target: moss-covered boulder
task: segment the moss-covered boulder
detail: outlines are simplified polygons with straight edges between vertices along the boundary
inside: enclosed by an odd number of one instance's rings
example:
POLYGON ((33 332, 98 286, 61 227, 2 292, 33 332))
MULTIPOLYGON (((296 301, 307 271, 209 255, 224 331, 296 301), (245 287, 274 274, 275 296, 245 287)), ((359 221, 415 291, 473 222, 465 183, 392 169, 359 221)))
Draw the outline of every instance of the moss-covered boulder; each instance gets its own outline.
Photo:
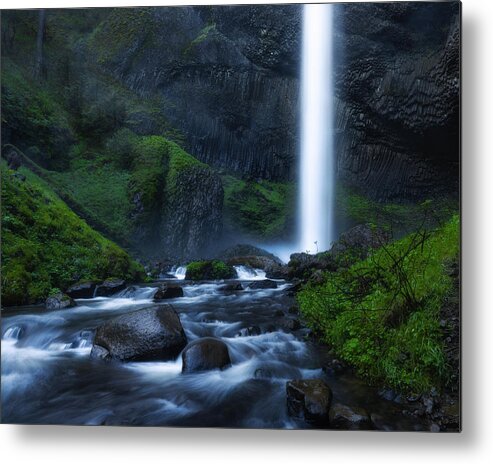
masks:
POLYGON ((69 296, 59 291, 50 294, 45 303, 45 308, 48 310, 52 310, 63 309, 72 307, 76 306, 75 301, 69 296))
POLYGON ((207 261, 198 261, 192 262, 187 265, 186 275, 185 278, 189 280, 214 280, 235 278, 237 275, 234 267, 228 265, 224 262, 219 260, 211 260, 207 261))

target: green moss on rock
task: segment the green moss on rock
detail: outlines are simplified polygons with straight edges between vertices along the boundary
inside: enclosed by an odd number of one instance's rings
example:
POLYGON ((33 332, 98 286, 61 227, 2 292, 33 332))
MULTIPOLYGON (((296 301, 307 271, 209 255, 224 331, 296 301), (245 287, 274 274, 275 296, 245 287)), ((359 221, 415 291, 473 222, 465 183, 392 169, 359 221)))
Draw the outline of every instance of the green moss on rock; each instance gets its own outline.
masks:
POLYGON ((225 195, 225 221, 233 228, 239 228, 241 232, 256 238, 279 238, 288 235, 295 210, 294 206, 295 198, 295 186, 291 183, 270 182, 265 180, 253 181, 242 180, 230 175, 222 176, 225 195))
POLYGON ((237 277, 234 267, 228 265, 224 262, 219 260, 214 260, 210 261, 198 261, 192 262, 187 265, 186 275, 186 279, 193 280, 215 280, 233 278, 237 277))

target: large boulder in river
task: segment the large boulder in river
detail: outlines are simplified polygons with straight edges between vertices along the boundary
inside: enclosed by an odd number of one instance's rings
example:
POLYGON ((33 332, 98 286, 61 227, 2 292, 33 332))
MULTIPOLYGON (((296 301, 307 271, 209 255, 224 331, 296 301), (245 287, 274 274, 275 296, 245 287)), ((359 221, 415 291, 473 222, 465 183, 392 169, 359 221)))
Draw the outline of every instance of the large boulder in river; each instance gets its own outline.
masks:
POLYGON ((329 418, 331 428, 346 430, 368 430, 372 429, 372 425, 370 417, 364 409, 356 407, 349 407, 349 406, 337 403, 338 404, 333 405, 330 411, 329 418))
POLYGON ((81 281, 71 286, 67 289, 65 293, 72 298, 82 298, 84 299, 93 298, 97 286, 97 282, 93 281, 81 281))
POLYGON ((192 341, 186 347, 182 353, 183 366, 181 372, 186 373, 216 369, 222 369, 231 365, 231 361, 227 345, 222 341, 218 339, 210 337, 206 337, 192 341))
POLYGON ((102 284, 98 285, 95 292, 95 296, 110 296, 123 290, 126 288, 126 283, 123 279, 115 278, 110 278, 105 280, 102 284))
POLYGON ((91 356, 101 358, 105 360, 133 361, 166 360, 174 359, 186 345, 187 340, 178 315, 170 305, 156 306, 125 314, 114 319, 98 327, 95 334, 91 356))
POLYGON ((237 278, 236 270, 231 266, 220 260, 206 260, 204 261, 198 261, 192 262, 187 265, 186 274, 185 278, 188 280, 216 280, 237 278))
POLYGON ((294 417, 305 421, 305 422, 317 425, 324 425, 328 424, 329 418, 329 412, 332 400, 332 392, 329 386, 321 379, 313 379, 301 380, 288 381, 286 387, 288 414, 294 417))
POLYGON ((183 288, 178 285, 174 285, 162 284, 154 295, 154 300, 173 299, 171 298, 183 297, 184 295, 183 288))
POLYGON ((48 297, 45 303, 46 309, 51 310, 63 309, 72 307, 77 306, 75 302, 69 295, 59 292, 55 294, 48 297))

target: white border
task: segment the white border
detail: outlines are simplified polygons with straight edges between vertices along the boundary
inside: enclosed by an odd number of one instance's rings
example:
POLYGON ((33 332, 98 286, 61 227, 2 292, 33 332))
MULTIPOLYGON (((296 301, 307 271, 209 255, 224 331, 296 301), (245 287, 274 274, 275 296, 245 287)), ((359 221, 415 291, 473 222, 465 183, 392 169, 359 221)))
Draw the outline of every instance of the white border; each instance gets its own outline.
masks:
MULTIPOLYGON (((379 463, 485 463, 493 461, 493 386, 492 382, 493 356, 493 246, 493 154, 491 140, 493 136, 493 59, 493 3, 489 0, 463 0, 463 304, 463 434, 385 433, 355 433, 327 432, 145 428, 129 428, 21 426, 0 425, 0 451, 2 462, 16 463, 82 464, 105 462, 113 464, 162 462, 167 463, 256 463, 260 462, 310 464, 358 462, 366 464, 379 463)), ((2 0, 1 8, 174 5, 185 3, 178 1, 134 1, 18 0, 2 0)), ((200 4, 243 3, 247 1, 217 1, 189 2, 200 4)), ((285 0, 271 3, 299 3, 285 0)))

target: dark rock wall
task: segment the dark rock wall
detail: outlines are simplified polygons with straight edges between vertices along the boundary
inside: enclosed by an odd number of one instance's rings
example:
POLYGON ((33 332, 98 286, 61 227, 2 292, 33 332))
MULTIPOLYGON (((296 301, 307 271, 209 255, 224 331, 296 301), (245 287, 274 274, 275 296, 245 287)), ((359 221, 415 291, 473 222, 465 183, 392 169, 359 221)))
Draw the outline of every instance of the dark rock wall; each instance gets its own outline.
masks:
MULTIPOLYGON (((102 68, 142 96, 157 95, 161 98, 162 108, 168 120, 184 134, 186 151, 212 166, 252 177, 281 180, 292 178, 297 146, 298 85, 297 70, 298 51, 300 36, 300 6, 224 7, 197 8, 189 7, 147 9, 146 26, 133 32, 129 45, 102 62, 102 68)), ((110 20, 99 30, 100 38, 112 33, 110 20)))
POLYGON ((173 256, 180 259, 192 257, 205 252, 211 247, 217 246, 216 242, 222 230, 223 189, 220 178, 209 169, 198 166, 194 166, 178 175, 175 186, 163 212, 160 230, 162 247, 168 256, 173 256))
POLYGON ((338 6, 336 18, 338 26, 336 44, 338 67, 336 77, 336 148, 338 159, 338 178, 346 183, 377 199, 399 199, 414 200, 438 194, 458 193, 459 176, 459 94, 460 6, 458 2, 442 3, 350 4, 338 6))
MULTIPOLYGON (((183 133, 187 150, 205 163, 246 176, 279 180, 296 179, 298 136, 298 103, 302 10, 300 5, 270 6, 193 7, 149 9, 145 27, 134 30, 131 44, 102 63, 104 68, 140 95, 159 95, 166 118, 183 133)), ((335 28, 336 146, 338 179, 376 199, 413 200, 458 191, 459 147, 459 36, 460 6, 459 2, 441 3, 410 2, 377 4, 367 3, 335 5, 335 28)))

